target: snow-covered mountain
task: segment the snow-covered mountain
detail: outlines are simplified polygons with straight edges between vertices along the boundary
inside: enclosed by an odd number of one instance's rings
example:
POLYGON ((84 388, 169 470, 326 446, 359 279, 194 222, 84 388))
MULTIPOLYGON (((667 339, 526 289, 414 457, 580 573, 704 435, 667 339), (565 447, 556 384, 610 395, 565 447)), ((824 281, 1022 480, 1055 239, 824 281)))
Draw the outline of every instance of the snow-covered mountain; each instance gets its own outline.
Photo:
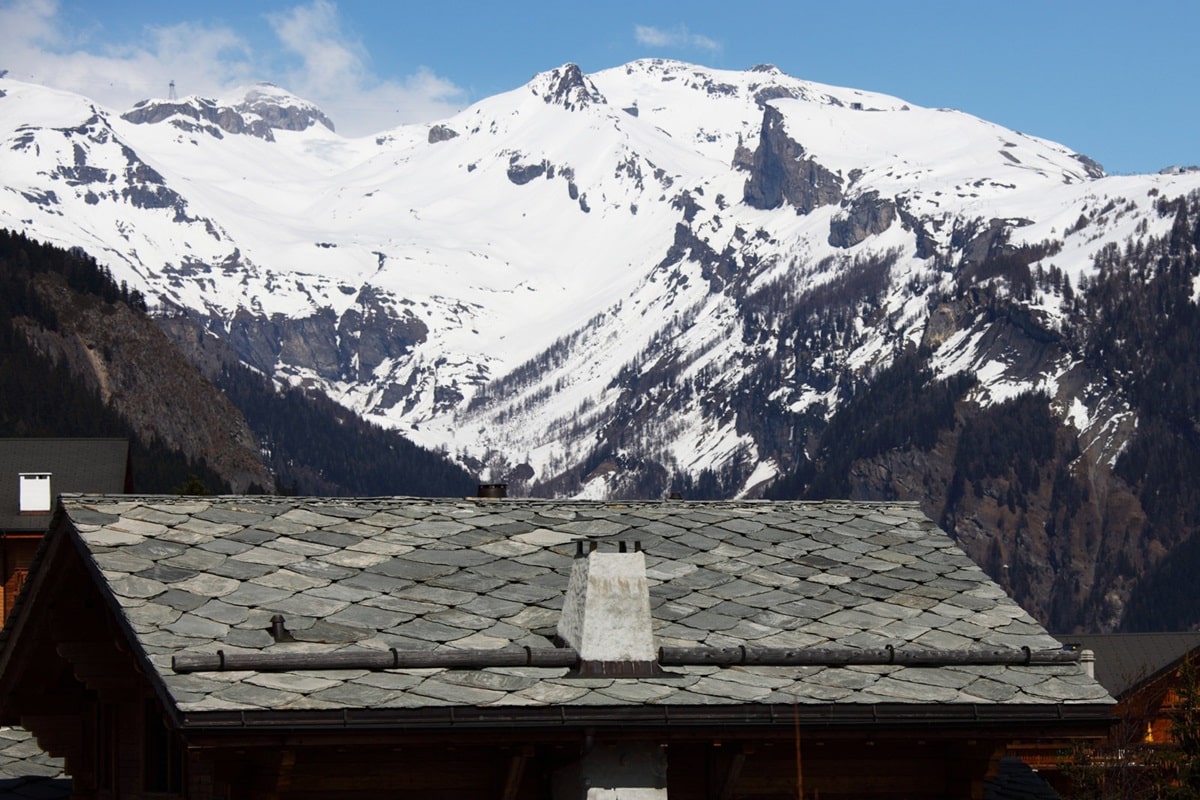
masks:
MULTIPOLYGON (((227 340, 247 363, 283 381, 318 388, 365 417, 399 429, 421 445, 444 448, 490 478, 510 477, 549 492, 599 497, 662 490, 673 475, 722 470, 746 494, 803 457, 794 419, 831 414, 852 384, 891 362, 905 346, 928 345, 938 375, 970 370, 980 376, 971 398, 984 406, 1033 387, 1047 391, 1099 460, 1114 458, 1123 440, 1112 432, 1134 422, 1117 397, 1091 384, 1066 351, 1034 365, 1005 353, 958 298, 964 283, 996 284, 983 265, 993 256, 1017 253, 1031 271, 1053 269, 1075 285, 1095 272, 1093 257, 1106 246, 1170 231, 1158 201, 1200 190, 1197 172, 1113 177, 1069 148, 951 110, 920 108, 893 97, 801 81, 767 65, 732 73, 655 59, 587 75, 569 64, 435 124, 406 126, 367 139, 342 138, 318 108, 276 87, 261 84, 226 98, 144 102, 123 115, 74 95, 0 78, 0 224, 55 244, 83 247, 168 317, 185 317, 227 340), (796 328, 796 316, 833 325, 817 338, 796 328), (764 418, 768 407, 793 419, 784 427, 764 418)), ((1044 328, 1055 330, 1063 295, 1038 288, 1024 304, 1044 328)))

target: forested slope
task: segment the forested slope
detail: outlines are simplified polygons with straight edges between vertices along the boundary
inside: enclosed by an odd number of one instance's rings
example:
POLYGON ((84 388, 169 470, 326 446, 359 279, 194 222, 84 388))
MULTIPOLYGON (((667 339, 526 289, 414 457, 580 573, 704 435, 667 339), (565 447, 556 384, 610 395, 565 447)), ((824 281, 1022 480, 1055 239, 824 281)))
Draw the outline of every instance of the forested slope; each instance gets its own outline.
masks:
POLYGON ((1200 197, 1160 201, 1159 213, 1175 218, 1169 236, 1132 238, 1124 247, 1108 246, 1096 258, 1097 273, 1077 287, 1052 270, 1030 271, 1018 257, 983 264, 997 279, 982 288, 974 281, 959 295, 942 299, 968 317, 987 321, 987 334, 1003 342, 1009 357, 1039 364, 1064 355, 1079 365, 1065 385, 1105 395, 1099 404, 1116 410, 1102 443, 1098 433, 1083 436, 1063 399, 1034 389, 996 403, 970 400, 975 377, 966 371, 938 378, 929 349, 914 346, 856 391, 808 441, 808 457, 767 491, 768 497, 916 499, 1000 583, 1045 623, 1058 630, 1177 630, 1200 626, 1200 598, 1193 583, 1200 569, 1200 308, 1197 304, 1200 197), (1054 326, 1031 315, 1015 301, 1038 290, 1060 296, 1065 317, 1054 326))
POLYGON ((279 391, 261 375, 235 362, 224 363, 208 378, 187 360, 176 344, 146 314, 142 296, 119 285, 91 257, 31 241, 23 235, 0 231, 0 436, 119 436, 131 439, 136 491, 278 491, 330 495, 465 495, 474 492, 474 478, 439 455, 417 447, 397 434, 366 423, 329 400, 294 389, 279 391))

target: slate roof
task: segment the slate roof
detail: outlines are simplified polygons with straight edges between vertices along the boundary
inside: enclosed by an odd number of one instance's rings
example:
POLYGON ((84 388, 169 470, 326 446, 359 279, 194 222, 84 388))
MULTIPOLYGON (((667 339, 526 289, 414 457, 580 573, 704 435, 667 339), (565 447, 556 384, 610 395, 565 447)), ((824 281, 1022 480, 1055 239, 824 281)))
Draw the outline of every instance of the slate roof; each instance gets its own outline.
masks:
POLYGON ((44 753, 27 730, 16 727, 0 727, 0 798, 65 798, 70 796, 71 779, 64 777, 64 767, 62 759, 52 758, 44 753))
POLYGON ((128 490, 128 441, 120 438, 0 438, 0 530, 17 531, 44 531, 49 521, 49 516, 19 515, 19 477, 20 473, 51 473, 51 494, 88 492, 103 493, 120 493, 128 490))
POLYGON ((1119 697, 1181 661, 1185 655, 1200 648, 1200 632, 1160 632, 1154 633, 1087 634, 1071 634, 1062 636, 1063 642, 1079 649, 1091 649, 1095 655, 1095 678, 1115 697, 1119 697))
POLYGON ((657 646, 852 647, 1061 649, 1061 645, 989 579, 914 504, 845 502, 629 502, 231 497, 209 498, 71 496, 62 499, 67 527, 109 591, 185 724, 200 724, 207 715, 244 721, 256 712, 313 712, 361 709, 445 712, 447 708, 547 708, 828 704, 904 704, 982 707, 1112 703, 1106 692, 1076 664, 919 667, 892 665, 757 667, 684 666, 656 678, 580 678, 559 667, 497 667, 474 669, 227 671, 175 672, 172 657, 199 653, 303 653, 551 647, 578 539, 636 541, 645 553, 657 646), (297 641, 277 643, 267 630, 278 613, 297 641))

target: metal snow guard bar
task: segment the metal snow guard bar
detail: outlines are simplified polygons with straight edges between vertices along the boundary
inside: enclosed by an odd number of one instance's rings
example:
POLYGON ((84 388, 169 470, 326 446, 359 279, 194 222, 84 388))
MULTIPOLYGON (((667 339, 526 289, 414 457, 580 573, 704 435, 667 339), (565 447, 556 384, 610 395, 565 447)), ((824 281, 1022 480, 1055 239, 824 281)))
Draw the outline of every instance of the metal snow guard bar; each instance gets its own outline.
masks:
POLYGON ((239 671, 278 672, 297 670, 333 670, 354 669, 377 670, 443 668, 460 669, 478 669, 490 667, 530 666, 537 667, 575 667, 579 662, 577 651, 567 648, 538 648, 519 648, 419 651, 390 649, 377 651, 361 648, 328 653, 226 653, 220 649, 214 654, 179 655, 171 658, 174 672, 239 671))
MULTIPOLYGON (((331 670, 354 669, 379 670, 443 668, 454 669, 474 669, 521 666, 555 668, 576 668, 580 666, 579 654, 571 648, 523 648, 416 651, 352 649, 329 653, 226 653, 183 655, 172 657, 172 669, 177 673, 227 671, 281 672, 296 670, 331 670)), ((889 645, 881 648, 819 647, 792 648, 718 647, 660 647, 658 653, 659 666, 812 666, 891 665, 918 666, 993 665, 1043 666, 1079 662, 1079 651, 1057 650, 1033 651, 1029 648, 977 648, 962 650, 911 648, 899 649, 889 645)))
POLYGON ((659 663, 664 666, 705 665, 716 666, 819 666, 874 665, 937 666, 968 665, 1010 665, 1037 666, 1079 662, 1079 652, 1058 649, 1033 652, 1029 647, 1015 648, 975 648, 959 650, 931 649, 914 647, 899 649, 890 644, 880 648, 820 647, 787 648, 753 647, 659 647, 659 663))

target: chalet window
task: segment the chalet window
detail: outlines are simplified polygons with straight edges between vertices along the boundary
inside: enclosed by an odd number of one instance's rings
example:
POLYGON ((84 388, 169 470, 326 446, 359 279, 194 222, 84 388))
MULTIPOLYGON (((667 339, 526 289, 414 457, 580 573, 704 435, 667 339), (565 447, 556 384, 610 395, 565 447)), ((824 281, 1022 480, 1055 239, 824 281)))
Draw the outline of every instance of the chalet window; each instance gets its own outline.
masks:
POLYGON ((19 478, 19 513, 24 514, 30 514, 49 513, 51 509, 51 475, 47 473, 20 473, 19 478))
POLYGON ((144 706, 143 762, 145 792, 179 793, 182 789, 182 751, 178 737, 167 726, 156 702, 152 699, 146 699, 144 706))

